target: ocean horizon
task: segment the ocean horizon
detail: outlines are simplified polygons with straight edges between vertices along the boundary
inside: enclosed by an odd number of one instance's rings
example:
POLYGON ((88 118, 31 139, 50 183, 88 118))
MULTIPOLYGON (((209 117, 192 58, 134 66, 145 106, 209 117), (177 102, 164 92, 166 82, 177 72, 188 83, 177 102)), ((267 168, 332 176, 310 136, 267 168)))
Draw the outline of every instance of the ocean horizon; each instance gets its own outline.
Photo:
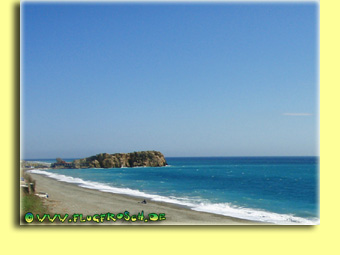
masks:
MULTIPOLYGON (((81 187, 98 190, 104 192, 123 194, 139 197, 143 199, 171 203, 188 207, 193 210, 217 214, 250 220, 285 225, 314 225, 319 224, 319 157, 311 156, 276 156, 262 157, 166 157, 168 167, 145 167, 104 169, 100 168, 78 169, 63 169, 31 170, 32 173, 41 174, 59 181, 72 183, 81 187)), ((57 159, 27 159, 27 161, 35 161, 49 163, 54 163, 57 159)), ((77 158, 65 158, 66 161, 72 161, 77 158)))

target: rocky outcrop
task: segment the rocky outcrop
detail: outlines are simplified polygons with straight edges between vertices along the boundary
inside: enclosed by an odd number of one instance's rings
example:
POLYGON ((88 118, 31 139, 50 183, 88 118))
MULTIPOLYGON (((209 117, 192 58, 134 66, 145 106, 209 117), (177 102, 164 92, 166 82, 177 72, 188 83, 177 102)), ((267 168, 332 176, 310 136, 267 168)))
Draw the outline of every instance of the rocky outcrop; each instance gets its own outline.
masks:
POLYGON ((74 160, 72 163, 74 168, 110 168, 133 167, 139 167, 143 166, 148 167, 157 167, 166 166, 167 164, 163 154, 157 151, 140 151, 142 152, 123 153, 119 153, 113 154, 103 153, 93 156, 82 159, 74 160))

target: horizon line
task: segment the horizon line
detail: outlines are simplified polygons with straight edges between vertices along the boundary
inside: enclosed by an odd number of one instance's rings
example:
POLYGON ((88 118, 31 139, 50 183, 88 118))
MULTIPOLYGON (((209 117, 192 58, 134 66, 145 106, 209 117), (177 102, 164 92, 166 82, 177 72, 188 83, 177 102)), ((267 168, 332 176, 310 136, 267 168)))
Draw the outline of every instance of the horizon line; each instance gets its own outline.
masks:
MULTIPOLYGON (((252 158, 259 157, 320 157, 320 155, 303 155, 287 156, 279 155, 271 156, 267 156, 261 155, 263 156, 163 156, 166 158, 224 158, 243 157, 247 158, 254 157, 252 158)), ((44 159, 54 159, 58 158, 71 159, 80 159, 85 157, 52 157, 50 158, 33 158, 19 159, 22 160, 27 160, 44 159)))

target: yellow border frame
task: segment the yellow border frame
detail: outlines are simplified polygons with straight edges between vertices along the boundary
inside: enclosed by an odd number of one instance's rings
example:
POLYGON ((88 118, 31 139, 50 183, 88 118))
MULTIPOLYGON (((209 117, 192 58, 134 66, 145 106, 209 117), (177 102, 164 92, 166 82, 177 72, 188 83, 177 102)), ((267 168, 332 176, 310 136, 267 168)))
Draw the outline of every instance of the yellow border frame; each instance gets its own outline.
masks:
POLYGON ((253 226, 243 227, 239 226, 197 227, 114 227, 32 227, 18 226, 18 209, 15 185, 17 176, 16 172, 19 166, 19 104, 18 73, 13 71, 18 67, 15 60, 18 56, 15 52, 16 47, 14 39, 18 28, 14 18, 19 1, 9 0, 2 0, 0 9, 1 27, 1 101, 2 106, 1 123, 1 153, 2 157, 1 172, 2 179, 1 186, 1 242, 2 250, 13 253, 56 254, 64 253, 95 254, 107 253, 114 254, 122 253, 149 254, 171 254, 175 253, 208 254, 216 253, 231 254, 319 254, 326 252, 333 254, 339 253, 338 234, 337 230, 339 226, 338 214, 339 210, 337 191, 339 184, 339 145, 338 99, 340 83, 338 75, 339 71, 339 11, 340 1, 334 0, 323 0, 320 4, 320 101, 321 121, 320 128, 321 176, 321 226, 283 226, 265 227, 253 226))

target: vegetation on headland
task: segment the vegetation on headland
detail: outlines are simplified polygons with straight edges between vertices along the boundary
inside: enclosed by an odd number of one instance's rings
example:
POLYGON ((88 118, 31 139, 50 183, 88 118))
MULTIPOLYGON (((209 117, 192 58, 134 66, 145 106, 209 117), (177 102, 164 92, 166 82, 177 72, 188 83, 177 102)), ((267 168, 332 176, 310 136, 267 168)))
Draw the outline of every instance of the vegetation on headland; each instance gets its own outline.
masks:
POLYGON ((164 155, 158 151, 141 151, 139 152, 110 154, 106 153, 101 153, 94 156, 89 157, 81 159, 74 160, 73 162, 66 162, 59 158, 58 157, 57 162, 51 165, 52 168, 110 168, 133 167, 140 167, 144 166, 153 167, 159 167, 167 165, 164 155))

